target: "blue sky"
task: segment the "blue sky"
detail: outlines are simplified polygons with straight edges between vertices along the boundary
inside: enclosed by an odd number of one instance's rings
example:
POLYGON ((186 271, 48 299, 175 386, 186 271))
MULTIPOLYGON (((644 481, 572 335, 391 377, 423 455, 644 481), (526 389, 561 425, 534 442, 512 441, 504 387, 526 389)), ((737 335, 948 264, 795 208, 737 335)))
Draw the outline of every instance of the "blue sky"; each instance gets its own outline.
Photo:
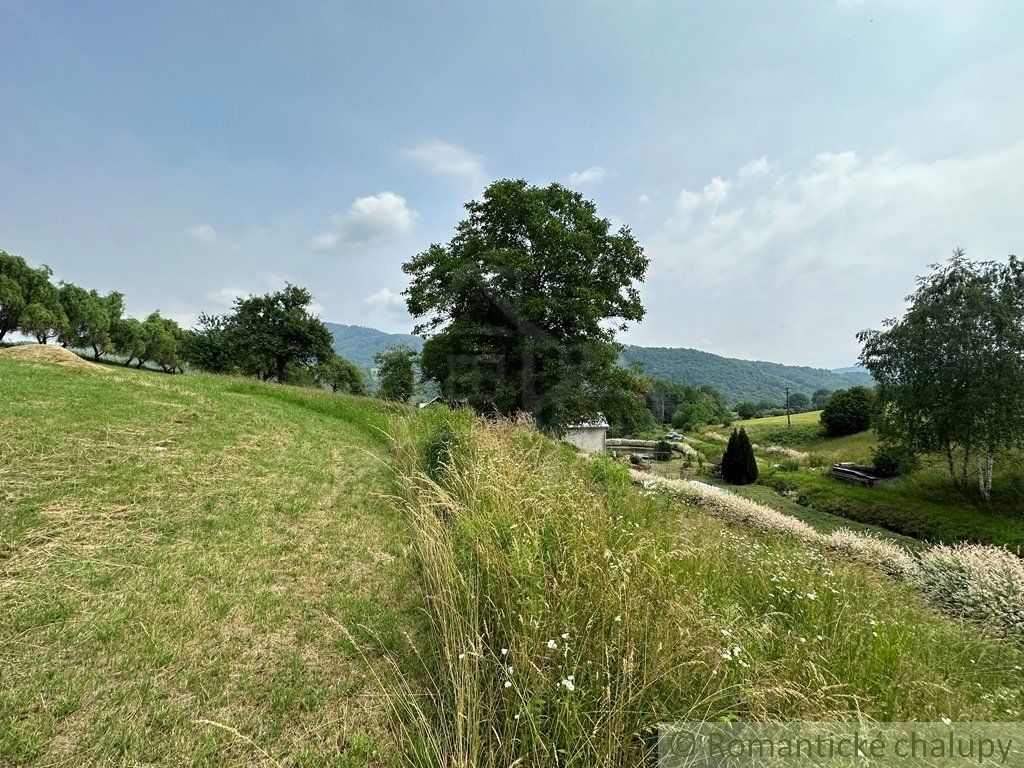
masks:
POLYGON ((726 355, 832 367, 851 363, 858 352, 853 333, 899 311, 916 275, 960 245, 980 259, 1024 252, 1024 6, 1018 2, 663 2, 644 0, 609 2, 63 3, 0 1, 0 248, 51 266, 60 278, 126 294, 129 311, 140 316, 156 308, 187 323, 201 311, 223 311, 234 295, 275 289, 286 280, 311 288, 324 319, 408 332, 412 324, 398 295, 406 284, 399 265, 432 242, 447 241, 465 203, 495 177, 564 182, 594 199, 603 215, 632 228, 653 261, 643 292, 649 316, 624 339, 639 344, 695 347, 726 355))

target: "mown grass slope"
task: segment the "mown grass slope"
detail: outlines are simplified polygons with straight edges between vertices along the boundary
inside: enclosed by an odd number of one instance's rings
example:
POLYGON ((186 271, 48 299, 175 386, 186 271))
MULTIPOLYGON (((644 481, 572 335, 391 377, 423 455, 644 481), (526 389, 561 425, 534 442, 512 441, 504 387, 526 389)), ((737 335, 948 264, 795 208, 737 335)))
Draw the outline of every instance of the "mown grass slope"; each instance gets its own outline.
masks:
POLYGON ((382 406, 373 401, 207 376, 171 376, 117 368, 80 370, 0 359, 0 762, 9 765, 155 764, 160 765, 358 765, 386 763, 392 750, 366 648, 394 645, 404 583, 399 522, 379 494, 386 489, 381 436, 382 406), (339 626, 352 631, 363 650, 356 651, 339 626))

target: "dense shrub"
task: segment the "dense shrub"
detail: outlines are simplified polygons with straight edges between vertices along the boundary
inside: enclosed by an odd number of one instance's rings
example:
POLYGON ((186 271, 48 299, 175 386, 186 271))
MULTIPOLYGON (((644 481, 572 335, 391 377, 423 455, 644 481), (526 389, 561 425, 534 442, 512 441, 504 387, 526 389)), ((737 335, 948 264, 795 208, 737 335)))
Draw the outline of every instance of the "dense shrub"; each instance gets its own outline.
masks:
POLYGON ((875 472, 880 476, 889 478, 910 475, 919 468, 919 460, 915 453, 910 449, 900 445, 889 443, 883 443, 872 449, 872 461, 875 472))
POLYGON ((745 431, 742 427, 739 431, 733 430, 722 459, 721 469, 723 479, 729 483, 739 485, 754 483, 758 477, 758 469, 752 445, 745 431))
POLYGON ((835 392, 829 399, 820 417, 821 423, 828 435, 834 437, 843 436, 865 431, 870 428, 874 397, 873 392, 865 387, 858 386, 835 392))
POLYGON ((753 419, 759 412, 756 404, 749 401, 745 401, 736 405, 735 410, 739 418, 743 420, 753 419))
POLYGON ((666 440, 660 440, 656 445, 654 453, 654 459, 658 461, 669 461, 672 457, 672 447, 666 440))

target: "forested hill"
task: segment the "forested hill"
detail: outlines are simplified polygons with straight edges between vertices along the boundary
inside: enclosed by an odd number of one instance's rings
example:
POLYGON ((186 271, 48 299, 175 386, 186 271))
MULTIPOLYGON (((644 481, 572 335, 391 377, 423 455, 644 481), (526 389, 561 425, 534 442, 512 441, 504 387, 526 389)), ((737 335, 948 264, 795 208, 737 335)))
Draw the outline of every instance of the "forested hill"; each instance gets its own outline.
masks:
MULTIPOLYGON (((647 374, 671 381, 693 386, 709 383, 721 392, 730 404, 746 400, 756 401, 765 398, 782 401, 787 385, 794 392, 802 392, 810 396, 819 388, 838 389, 860 384, 872 385, 871 376, 860 369, 852 368, 841 371, 783 365, 777 363, 732 359, 697 350, 681 348, 658 348, 626 346, 622 358, 624 362, 642 361, 647 374)), ((370 368, 374 354, 392 345, 404 343, 418 351, 423 345, 423 339, 409 334, 394 334, 360 326, 324 323, 332 334, 336 351, 362 368, 370 368)))
POLYGON ((622 360, 627 363, 641 360, 648 375, 692 386, 710 383, 723 394, 731 405, 744 400, 757 401, 765 397, 782 402, 787 385, 794 392, 801 392, 810 395, 819 388, 835 390, 860 384, 870 386, 874 383, 869 373, 859 369, 839 371, 800 366, 789 366, 777 363, 728 358, 697 350, 684 348, 640 347, 629 345, 623 351, 622 360))
POLYGON ((418 352, 424 344, 420 337, 408 334, 394 334, 367 327, 326 322, 326 326, 333 336, 334 347, 337 352, 351 361, 361 368, 369 368, 373 363, 373 355, 393 345, 406 344, 418 352))

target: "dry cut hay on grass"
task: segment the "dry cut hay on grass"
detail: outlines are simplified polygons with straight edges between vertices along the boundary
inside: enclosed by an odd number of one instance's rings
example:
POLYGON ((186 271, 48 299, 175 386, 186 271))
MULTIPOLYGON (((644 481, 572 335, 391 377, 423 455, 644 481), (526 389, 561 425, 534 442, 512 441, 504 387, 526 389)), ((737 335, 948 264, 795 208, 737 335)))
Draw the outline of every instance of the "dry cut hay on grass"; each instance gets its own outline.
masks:
POLYGON ((0 356, 12 359, 52 364, 81 369, 89 369, 101 371, 107 371, 104 367, 92 362, 85 360, 69 350, 59 346, 44 344, 26 344, 0 349, 0 356))

